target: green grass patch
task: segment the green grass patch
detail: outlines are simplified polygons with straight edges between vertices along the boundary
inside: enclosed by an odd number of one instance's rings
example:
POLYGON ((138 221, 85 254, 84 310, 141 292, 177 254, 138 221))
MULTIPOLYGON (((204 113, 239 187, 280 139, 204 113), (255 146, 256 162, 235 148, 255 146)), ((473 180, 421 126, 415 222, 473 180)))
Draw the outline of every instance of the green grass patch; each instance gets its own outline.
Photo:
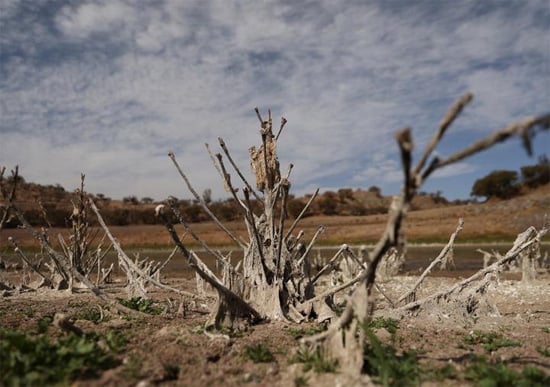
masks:
POLYGON ((273 362, 275 359, 270 349, 263 343, 253 345, 244 347, 244 356, 255 363, 266 363, 273 362))
POLYGON ((318 324, 320 325, 309 326, 311 327, 292 328, 288 328, 288 332, 293 339, 298 340, 303 337, 310 336, 320 333, 326 330, 327 329, 326 325, 322 324, 318 324))
POLYGON ((336 372, 337 362, 324 356, 319 350, 313 351, 299 349, 290 359, 290 363, 303 363, 303 371, 306 372, 312 370, 317 373, 332 373, 336 372))
POLYGON ((379 329, 383 328, 387 330, 392 335, 396 333, 400 323, 396 320, 391 318, 377 317, 377 318, 372 319, 366 324, 365 328, 370 329, 379 329))
POLYGON ((25 333, 10 331, 0 328, 0 363, 2 367, 0 374, 0 385, 7 386, 64 384, 79 378, 88 378, 97 376, 101 371, 117 366, 120 362, 114 355, 115 351, 111 346, 113 340, 94 333, 78 336, 71 334, 60 338, 56 341, 50 340, 45 333, 32 337, 25 333))
POLYGON ((83 309, 79 311, 75 314, 75 318, 79 320, 84 320, 92 322, 96 324, 100 323, 101 321, 105 320, 105 319, 99 307, 95 308, 89 308, 83 309))
POLYGON ((464 379, 473 382, 477 385, 482 386, 523 386, 527 387, 546 386, 550 385, 550 376, 546 375, 542 370, 531 366, 524 367, 521 372, 516 371, 509 367, 504 362, 497 362, 493 363, 489 362, 483 357, 477 357, 464 371, 464 379))
MULTIPOLYGON (((365 349, 363 371, 371 376, 374 382, 384 386, 417 386, 426 381, 432 381, 441 382, 449 380, 465 381, 470 382, 477 386, 550 386, 550 377, 538 368, 530 366, 525 367, 520 371, 516 371, 503 362, 488 362, 484 356, 473 356, 462 371, 458 371, 453 365, 449 364, 441 368, 435 368, 419 364, 417 354, 413 351, 406 351, 399 353, 395 348, 380 341, 373 332, 371 328, 366 328, 365 332, 369 342, 365 349)), ((493 351, 503 346, 518 345, 518 343, 510 344, 510 341, 494 333, 486 334, 477 331, 464 338, 468 343, 488 345, 488 351, 493 351)))
POLYGON ((419 384, 420 369, 415 351, 406 351, 399 355, 393 346, 382 343, 376 336, 370 327, 365 327, 365 332, 369 342, 365 347, 364 356, 363 372, 368 374, 373 377, 374 381, 384 386, 393 386, 397 385, 404 386, 415 386, 419 384))
POLYGON ((421 367, 421 378, 422 380, 442 382, 446 380, 453 380, 459 378, 459 374, 456 368, 452 364, 448 364, 443 367, 439 368, 421 367))
POLYGON ((493 332, 484 333, 478 330, 474 330, 474 331, 464 337, 463 340, 464 344, 472 346, 470 345, 482 344, 486 351, 493 352, 499 349, 499 348, 515 346, 521 346, 521 343, 506 338, 501 334, 493 332))
POLYGON ((155 304, 153 300, 140 297, 132 297, 134 298, 126 299, 118 298, 118 301, 124 306, 137 311, 148 314, 155 315, 159 315, 162 311, 162 309, 153 305, 155 304))
POLYGON ((37 321, 37 333, 42 334, 46 334, 53 320, 53 316, 44 316, 37 321))

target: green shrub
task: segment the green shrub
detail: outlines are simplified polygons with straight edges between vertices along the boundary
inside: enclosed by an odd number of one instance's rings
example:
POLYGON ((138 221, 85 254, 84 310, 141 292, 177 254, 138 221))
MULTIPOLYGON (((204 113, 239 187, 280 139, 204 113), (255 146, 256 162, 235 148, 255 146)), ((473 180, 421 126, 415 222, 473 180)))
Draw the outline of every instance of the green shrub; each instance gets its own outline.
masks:
POLYGON ((397 320, 390 318, 378 317, 373 319, 372 319, 367 323, 366 328, 377 329, 383 328, 387 330, 390 334, 394 334, 396 333, 398 328, 399 328, 399 323, 397 320))
POLYGON ((314 335, 318 333, 320 333, 326 330, 327 329, 325 325, 324 324, 320 324, 316 326, 297 328, 292 328, 292 327, 288 329, 288 334, 289 332, 290 336, 296 340, 298 340, 303 337, 308 336, 314 335))
POLYGON ((127 300, 126 299, 118 298, 118 300, 122 305, 134 310, 144 313, 155 315, 158 315, 163 311, 159 308, 154 306, 154 301, 150 299, 146 299, 141 297, 134 297, 127 300))
POLYGON ((258 344, 245 347, 244 354, 247 358, 256 363, 264 362, 267 363, 271 362, 275 360, 273 355, 269 348, 263 343, 258 344))
POLYGON ((104 317, 101 312, 102 311, 98 308, 87 308, 81 310, 77 312, 76 316, 76 319, 89 321, 94 323, 97 324, 102 321, 104 317))
POLYGON ((469 334, 464 337, 463 342, 469 345, 483 344, 483 347, 489 352, 493 352, 503 347, 517 346, 521 346, 521 343, 508 339, 504 337, 500 334, 492 332, 484 333, 478 330, 475 330, 469 334))
POLYGON ((546 386, 550 385, 550 376, 547 376, 543 371, 531 366, 527 366, 520 372, 515 371, 502 362, 497 362, 493 363, 489 362, 483 357, 479 357, 463 371, 465 379, 475 382, 478 386, 523 386, 527 387, 546 386))
POLYGON ((72 334, 63 337, 56 341, 50 341, 45 333, 32 338, 24 333, 10 331, 0 328, 0 364, 2 364, 2 372, 0 372, 0 385, 5 386, 32 385, 47 385, 64 383, 79 378, 87 378, 97 376, 99 372, 117 366, 120 362, 112 353, 109 341, 96 334, 89 334, 78 336, 72 334), (104 349, 106 345, 110 349, 104 349))
POLYGON ((379 340, 370 328, 366 327, 365 332, 369 342, 364 351, 364 362, 362 372, 369 374, 374 380, 384 386, 393 386, 397 385, 404 386, 416 386, 419 382, 420 369, 415 351, 406 351, 399 355, 394 347, 383 343, 379 340))
POLYGON ((550 181, 550 162, 546 156, 540 156, 538 164, 525 166, 521 167, 522 182, 530 188, 534 188, 546 184, 550 181))
POLYGON ((504 199, 510 198, 516 196, 519 190, 517 185, 518 175, 516 171, 501 170, 491 172, 489 175, 475 181, 471 191, 471 196, 484 196, 488 198, 492 197, 496 197, 504 199))
POLYGON ((304 350, 298 350, 295 355, 290 358, 290 363, 303 363, 303 371, 306 372, 312 370, 317 373, 332 373, 336 371, 337 366, 337 362, 324 356, 319 350, 314 351, 304 350))

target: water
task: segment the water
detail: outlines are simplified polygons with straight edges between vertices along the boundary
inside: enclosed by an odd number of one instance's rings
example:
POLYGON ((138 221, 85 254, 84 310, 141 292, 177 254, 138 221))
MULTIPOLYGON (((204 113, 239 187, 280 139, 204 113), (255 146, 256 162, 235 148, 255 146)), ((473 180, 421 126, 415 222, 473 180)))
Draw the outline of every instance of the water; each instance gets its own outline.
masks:
MULTIPOLYGON (((512 244, 456 244, 454 248, 454 266, 446 270, 433 269, 432 276, 441 276, 464 277, 472 274, 483 267, 483 255, 476 250, 481 249, 488 252, 496 251, 503 255, 509 250, 512 244)), ((443 245, 408 245, 405 261, 401 269, 402 274, 418 275, 438 256, 442 249, 443 245)), ((177 276, 184 278, 194 278, 194 271, 189 268, 184 257, 177 252, 163 270, 163 274, 168 277, 177 276)), ((170 254, 171 250, 142 250, 140 251, 127 251, 128 256, 132 258, 139 254, 141 259, 149 259, 159 262, 164 261, 170 254)), ((325 260, 330 259, 337 251, 339 247, 318 247, 311 250, 310 257, 315 257, 319 255, 325 260)), ((215 259, 205 251, 197 250, 197 254, 212 270, 216 271, 215 259)), ((235 264, 242 258, 242 251, 223 249, 219 251, 224 255, 231 254, 231 263, 235 264)), ((103 266, 108 266, 117 259, 116 253, 111 252, 103 262, 103 266)), ((3 260, 8 263, 20 261, 16 255, 2 255, 3 260)), ((546 243, 541 246, 542 255, 550 253, 550 243, 546 243)), ((115 264, 114 275, 123 274, 115 264)), ((358 246, 351 248, 357 253, 358 246)))
MULTIPOLYGON (((460 244, 454 246, 454 267, 441 271, 435 268, 432 275, 439 276, 451 276, 455 277, 471 275, 483 267, 483 255, 476 250, 481 249, 488 252, 495 251, 503 255, 510 249, 511 244, 460 244)), ((420 274, 439 254, 444 247, 441 245, 408 245, 406 256, 401 272, 410 275, 420 274)), ((180 275, 187 279, 194 276, 193 270, 189 268, 184 257, 177 253, 163 270, 163 274, 180 275)), ((330 259, 337 251, 339 247, 321 247, 312 249, 309 256, 314 257, 319 255, 325 260, 330 259)), ((141 258, 148 258, 157 261, 164 261, 171 251, 152 250, 139 252, 141 258)), ((215 259, 209 254, 204 251, 197 251, 197 255, 211 268, 215 271, 215 259)), ((234 265, 242 258, 242 252, 237 250, 219 250, 223 255, 231 254, 231 261, 234 265)), ((542 254, 550 253, 550 244, 542 244, 541 249, 542 254)), ((357 253, 357 246, 351 248, 357 253)), ((129 256, 134 257, 130 252, 129 256)))

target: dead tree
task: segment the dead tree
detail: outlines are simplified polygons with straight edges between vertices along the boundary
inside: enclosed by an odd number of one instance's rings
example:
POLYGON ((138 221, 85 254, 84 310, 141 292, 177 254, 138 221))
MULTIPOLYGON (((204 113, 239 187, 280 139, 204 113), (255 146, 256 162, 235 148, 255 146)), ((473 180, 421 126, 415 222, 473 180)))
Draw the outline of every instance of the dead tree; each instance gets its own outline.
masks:
MULTIPOLYGON (((57 237, 61 251, 56 254, 51 254, 49 249, 44 247, 44 242, 52 246, 47 226, 39 231, 33 230, 40 236, 38 240, 42 247, 42 254, 33 258, 28 258, 19 246, 14 238, 8 238, 16 253, 29 268, 40 277, 39 281, 31 287, 35 288, 45 286, 60 290, 65 289, 72 290, 81 286, 81 281, 75 277, 75 272, 89 280, 92 271, 98 270, 98 278, 102 260, 108 252, 109 248, 103 249, 103 241, 96 242, 98 233, 90 227, 88 219, 89 206, 87 200, 87 195, 84 189, 84 182, 85 176, 81 174, 81 182, 80 189, 77 189, 72 200, 73 210, 69 218, 71 225, 71 231, 67 241, 60 233, 57 237), (45 258, 42 266, 46 266, 47 270, 41 267, 41 258, 45 258)), ((10 195, 4 181, 0 181, 1 195, 6 210, 2 218, 8 213, 17 218, 22 226, 30 230, 30 224, 24 219, 24 215, 15 203, 14 187, 18 179, 18 169, 12 172, 13 187, 10 195)), ((46 212, 43 208, 44 218, 49 225, 46 212)))
POLYGON ((172 253, 163 264, 156 264, 151 261, 144 260, 140 261, 138 256, 135 260, 131 259, 122 248, 107 226, 99 210, 91 198, 89 200, 89 206, 96 215, 99 223, 103 229, 107 238, 111 241, 112 245, 117 253, 119 265, 122 270, 126 275, 127 279, 126 291, 130 297, 138 297, 147 298, 147 291, 146 287, 149 282, 158 287, 193 299, 198 297, 195 294, 171 287, 162 283, 157 277, 159 272, 172 257, 172 253))
POLYGON ((454 243, 457 236, 462 231, 464 222, 460 217, 456 231, 452 234, 449 241, 439 254, 430 264, 424 271, 416 282, 412 289, 408 291, 398 299, 398 302, 402 302, 404 301, 411 302, 415 301, 417 297, 416 295, 417 291, 426 277, 431 271, 435 266, 439 264, 441 268, 446 267, 449 261, 452 261, 454 243))
MULTIPOLYGON (((533 250, 538 248, 542 239, 550 230, 550 226, 546 225, 538 231, 532 226, 525 231, 519 234, 508 252, 494 263, 480 270, 468 278, 461 281, 447 289, 435 293, 417 301, 413 300, 402 306, 397 308, 393 311, 404 314, 418 314, 427 309, 444 310, 448 316, 454 314, 462 317, 473 316, 483 303, 492 312, 498 314, 496 307, 489 304, 485 298, 487 287, 498 280, 499 274, 507 269, 510 264, 525 259, 525 255, 533 254, 533 250)), ((419 281, 412 290, 401 297, 399 301, 410 298, 410 294, 415 294, 419 281)))
POLYGON ((372 261, 365 271, 357 279, 358 286, 350 297, 345 309, 340 317, 332 323, 327 331, 315 336, 302 340, 303 344, 319 350, 339 363, 343 371, 353 378, 359 378, 363 363, 363 354, 365 342, 365 333, 360 327, 367 323, 372 315, 371 295, 375 282, 376 270, 382 258, 389 249, 400 244, 401 228, 410 206, 411 201, 427 178, 436 170, 471 156, 513 136, 520 136, 528 153, 531 154, 531 142, 536 133, 536 129, 547 130, 550 126, 550 114, 538 117, 531 117, 511 124, 495 132, 446 158, 433 157, 428 165, 427 163, 433 151, 450 125, 472 98, 472 94, 467 93, 454 104, 444 117, 417 165, 412 169, 412 151, 413 145, 410 129, 406 128, 397 133, 396 138, 399 146, 404 174, 404 182, 400 195, 395 197, 390 208, 386 229, 371 253, 372 261))
MULTIPOLYGON (((5 167, 0 167, 0 198, 4 199, 0 205, 0 233, 7 222, 9 222, 13 214, 11 210, 11 206, 7 203, 12 203, 15 199, 17 189, 18 175, 18 166, 12 173, 13 178, 11 187, 8 187, 5 183, 5 167)), ((0 290, 7 291, 14 289, 12 285, 0 279, 0 290)), ((0 254, 0 269, 5 267, 6 265, 0 254)))
POLYGON ((289 175, 292 169, 292 164, 285 175, 281 173, 277 153, 277 141, 286 123, 286 119, 282 118, 278 132, 274 134, 271 113, 265 121, 257 108, 256 113, 261 125, 260 132, 262 141, 260 145, 249 149, 251 167, 256 179, 255 188, 249 183, 233 160, 225 142, 220 137, 219 144, 228 161, 243 184, 241 197, 231 178, 223 156, 219 153, 213 156, 207 148, 227 190, 240 207, 248 234, 244 240, 234 235, 216 218, 202 198, 192 186, 172 152, 168 153, 191 194, 216 223, 243 251, 242 260, 235 265, 205 244, 194 232, 174 206, 170 206, 171 214, 161 205, 156 212, 161 217, 180 252, 201 278, 217 291, 218 300, 207 325, 234 327, 244 321, 271 320, 287 320, 300 321, 310 318, 326 319, 333 316, 327 304, 329 297, 314 300, 318 278, 311 273, 309 256, 313 245, 324 230, 321 226, 307 244, 300 241, 304 232, 294 233, 298 223, 316 195, 312 197, 298 217, 288 227, 287 204, 290 187, 289 175), (218 278, 200 259, 194 252, 189 250, 178 237, 171 220, 174 216, 184 226, 187 232, 215 257, 222 268, 222 278, 218 278), (260 212, 254 212, 252 200, 260 204, 260 212))

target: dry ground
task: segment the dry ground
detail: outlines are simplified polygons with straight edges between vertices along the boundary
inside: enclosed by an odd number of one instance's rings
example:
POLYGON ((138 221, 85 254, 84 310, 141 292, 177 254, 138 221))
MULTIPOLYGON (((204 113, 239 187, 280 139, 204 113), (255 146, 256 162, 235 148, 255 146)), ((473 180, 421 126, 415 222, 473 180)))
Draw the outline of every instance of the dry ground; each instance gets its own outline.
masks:
MULTIPOLYGON (((184 315, 168 305, 167 299, 172 299, 172 306, 177 305, 181 298, 151 288, 151 298, 168 311, 160 315, 144 314, 136 319, 107 313, 105 319, 97 324, 77 317, 87 310, 98 310, 99 300, 89 293, 75 294, 43 290, 0 298, 0 326, 29 333, 36 332, 38 322, 45 317, 63 313, 75 319, 75 324, 86 332, 121 332, 128 340, 127 346, 119 356, 123 362, 120 366, 105 372, 97 379, 75 381, 75 385, 111 385, 116 386, 145 385, 234 386, 240 385, 263 386, 291 386, 305 382, 309 385, 336 385, 341 374, 316 374, 312 371, 304 372, 301 364, 289 363, 298 345, 291 332, 317 326, 309 323, 301 326, 279 322, 266 323, 250 327, 244 332, 233 333, 228 337, 207 335, 201 329, 206 319, 205 304, 188 304, 184 315), (266 363, 254 363, 245 354, 247 346, 263 344, 274 354, 274 360, 266 363)), ((450 363, 459 370, 465 368, 474 353, 484 355, 491 359, 502 359, 511 367, 519 370, 527 365, 536 366, 550 375, 550 359, 536 349, 550 349, 550 275, 546 274, 529 286, 508 278, 489 291, 489 300, 500 310, 500 317, 482 316, 477 319, 449 319, 439 316, 408 317, 399 321, 399 328, 393 337, 382 330, 379 336, 400 350, 415 349, 422 364, 432 368, 440 368, 450 363), (465 345, 464 337, 475 330, 498 333, 511 340, 519 342, 520 346, 501 348, 489 354, 481 345, 465 345)), ((532 224, 539 229, 550 206, 550 186, 546 186, 536 194, 508 201, 449 207, 411 212, 406 225, 407 238, 414 240, 446 240, 455 229, 459 217, 464 217, 465 225, 458 241, 499 239, 511 242, 517 234, 532 224)), ((380 235, 386 220, 384 214, 360 217, 313 217, 304 219, 301 226, 310 238, 319 224, 327 226, 320 243, 361 243, 373 241, 380 235)), ((112 227, 112 232, 124 246, 170 246, 169 236, 161 226, 112 227)), ((211 223, 193 225, 197 233, 213 245, 225 245, 229 242, 211 223)), ((401 276, 381 285, 390 296, 395 298, 414 283, 415 277, 401 276)), ((22 246, 34 246, 26 230, 3 230, 0 242, 0 251, 8 251, 7 236, 14 236, 22 246)), ((432 276, 421 290, 426 295, 458 281, 447 273, 445 277, 432 276)), ((194 290, 194 282, 165 273, 165 282, 183 289, 194 290)), ((126 297, 119 282, 107 291, 118 297, 126 297)), ((242 235, 246 232, 241 223, 233 222, 228 227, 242 235)), ((463 385, 465 380, 446 380, 447 385, 463 385)), ((57 337, 63 333, 52 328, 50 334, 57 337)), ((52 236, 60 230, 50 230, 52 236)))
MULTIPOLYGON (((87 332, 121 332, 128 340, 127 346, 119 356, 123 364, 102 374, 98 379, 78 380, 74 385, 85 386, 179 385, 186 386, 292 386, 304 381, 309 385, 336 385, 343 376, 338 374, 304 372, 302 364, 291 364, 291 359, 299 345, 290 333, 318 326, 314 324, 298 325, 280 322, 271 322, 250 327, 244 332, 231 333, 227 336, 205 334, 201 328, 206 320, 204 304, 188 304, 184 315, 168 307, 167 298, 179 302, 175 295, 152 289, 151 296, 166 313, 130 318, 107 312, 104 321, 94 323, 81 318, 83 311, 98 310, 98 299, 89 293, 75 294, 45 290, 0 299, 0 325, 8 329, 35 333, 39 320, 57 313, 63 313, 73 318, 76 326, 87 332), (274 360, 264 363, 254 363, 245 355, 246 346, 265 345, 274 354, 274 360)), ((511 367, 519 370, 528 365, 535 366, 550 375, 550 358, 543 356, 536 348, 550 348, 550 275, 546 274, 528 286, 516 280, 503 280, 489 291, 489 300, 500 310, 500 316, 482 316, 476 319, 448 319, 437 316, 408 317, 399 321, 399 327, 394 337, 384 330, 378 330, 379 337, 400 351, 413 349, 417 351, 421 364, 431 369, 437 369, 451 363, 457 370, 464 369, 473 354, 482 354, 491 359, 503 360, 511 367), (511 340, 519 342, 520 346, 501 348, 489 354, 481 345, 465 345, 464 337, 475 330, 498 333, 511 340)), ((395 298, 411 286, 416 278, 400 276, 381 285, 387 294, 395 298)), ((422 294, 428 294, 454 283, 456 279, 445 277, 430 277, 422 289, 422 294)), ((194 281, 169 278, 167 282, 180 288, 193 289, 194 281)), ((120 285, 115 283, 107 290, 114 295, 125 297, 120 285)), ((464 385, 465 381, 449 379, 434 384, 464 385)), ((64 334, 52 327, 49 332, 54 337, 64 334)), ((376 313, 384 315, 382 298, 377 301, 383 307, 376 313)))

